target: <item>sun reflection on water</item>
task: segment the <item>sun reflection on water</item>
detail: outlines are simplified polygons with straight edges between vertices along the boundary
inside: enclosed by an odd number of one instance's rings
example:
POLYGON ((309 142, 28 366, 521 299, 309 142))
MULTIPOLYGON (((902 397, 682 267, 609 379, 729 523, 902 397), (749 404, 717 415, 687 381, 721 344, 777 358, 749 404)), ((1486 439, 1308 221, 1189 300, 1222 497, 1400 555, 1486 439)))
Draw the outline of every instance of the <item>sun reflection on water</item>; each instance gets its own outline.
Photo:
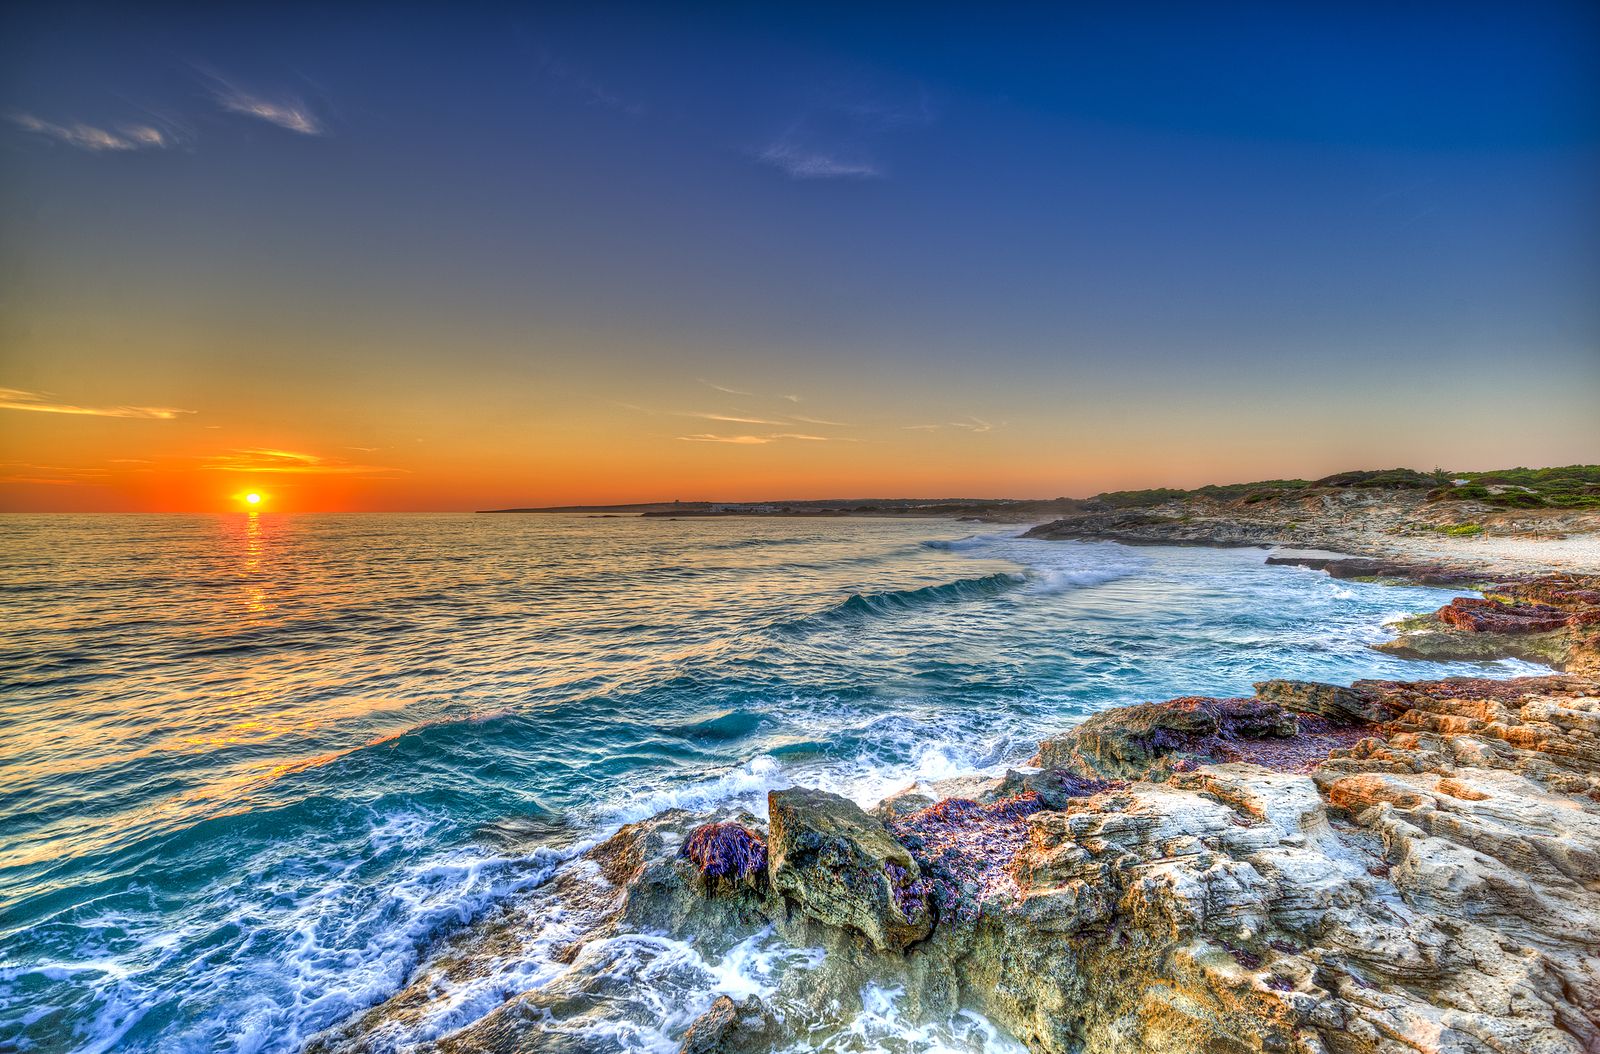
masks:
POLYGON ((260 513, 252 508, 246 514, 242 567, 242 571, 246 578, 244 589, 246 609, 251 616, 261 616, 269 612, 272 606, 269 600, 269 593, 261 577, 262 566, 265 549, 264 528, 260 513))

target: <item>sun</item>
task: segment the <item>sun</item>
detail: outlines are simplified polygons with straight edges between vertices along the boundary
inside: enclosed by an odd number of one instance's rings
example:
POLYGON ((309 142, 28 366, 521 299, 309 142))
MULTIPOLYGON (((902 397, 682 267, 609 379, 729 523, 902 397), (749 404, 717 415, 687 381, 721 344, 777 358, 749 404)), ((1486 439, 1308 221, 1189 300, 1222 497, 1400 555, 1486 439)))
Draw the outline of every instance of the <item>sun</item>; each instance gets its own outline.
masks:
POLYGON ((261 494, 257 492, 250 492, 244 495, 244 500, 248 505, 253 506, 259 505, 263 499, 261 494))

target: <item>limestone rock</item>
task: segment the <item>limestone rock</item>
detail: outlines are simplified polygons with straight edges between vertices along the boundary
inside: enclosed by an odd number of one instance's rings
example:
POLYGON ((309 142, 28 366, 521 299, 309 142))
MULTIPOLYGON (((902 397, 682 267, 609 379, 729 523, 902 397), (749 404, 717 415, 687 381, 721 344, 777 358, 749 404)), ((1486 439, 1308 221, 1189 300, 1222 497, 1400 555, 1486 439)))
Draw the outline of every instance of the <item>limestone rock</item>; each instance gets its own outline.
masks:
POLYGON ((914 859, 880 822, 843 797, 823 791, 797 788, 769 793, 771 883, 774 889, 798 905, 801 910, 820 921, 862 933, 877 950, 898 949, 927 937, 934 923, 926 885, 914 859))
POLYGON ((751 996, 738 1003, 724 994, 716 999, 709 1010, 696 1019, 685 1035, 678 1054, 757 1054, 773 1049, 781 1030, 771 1013, 758 997, 751 996))
POLYGON ((1095 715, 1063 736, 1042 741, 1034 763, 1046 770, 1064 771, 1088 778, 1136 779, 1190 766, 1200 759, 1210 759, 1230 741, 1293 737, 1299 729, 1295 717, 1273 701, 1253 699, 1221 699, 1186 697, 1163 702, 1141 704, 1095 715))
POLYGON ((1340 725, 1369 723, 1382 721, 1393 715, 1381 704, 1381 697, 1375 694, 1327 684, 1287 680, 1272 680, 1255 683, 1256 698, 1273 703, 1293 712, 1318 716, 1340 725))

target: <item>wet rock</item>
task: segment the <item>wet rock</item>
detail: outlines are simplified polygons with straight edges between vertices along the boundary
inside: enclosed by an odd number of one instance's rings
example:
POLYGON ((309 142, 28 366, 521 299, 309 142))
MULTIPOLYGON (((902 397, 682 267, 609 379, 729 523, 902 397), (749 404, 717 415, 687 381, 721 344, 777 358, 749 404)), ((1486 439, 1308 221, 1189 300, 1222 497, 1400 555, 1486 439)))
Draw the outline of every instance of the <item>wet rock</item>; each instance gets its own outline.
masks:
POLYGON ((1255 683, 1256 697, 1293 712, 1318 716, 1336 724, 1366 724, 1382 721, 1393 715, 1383 706, 1379 695, 1327 684, 1287 680, 1272 680, 1255 683))
POLYGON ((897 813, 888 828, 841 797, 798 789, 771 795, 767 895, 742 884, 708 899, 698 888, 701 859, 739 871, 739 856, 709 851, 729 839, 747 851, 764 833, 755 817, 668 814, 631 826, 567 864, 523 906, 504 908, 431 954, 402 992, 313 1044, 314 1051, 602 1051, 615 1022, 683 1037, 684 1050, 755 1054, 790 1041, 772 1023, 834 1020, 859 1008, 868 983, 901 990, 900 1010, 916 1021, 976 1008, 1037 1054, 1485 1054, 1592 1054, 1600 1038, 1600 684, 1573 675, 1509 680, 1359 681, 1345 695, 1287 681, 1262 693, 1314 711, 1293 715, 1272 700, 1184 699, 1109 712, 1040 748, 1061 766, 963 787, 975 794, 897 813), (787 972, 762 1005, 720 999, 692 1025, 686 1007, 663 1008, 640 979, 685 966, 684 946, 711 963, 757 932, 781 936, 809 966, 787 972), (447 984, 500 993, 501 1004, 437 1033, 427 1013, 447 984), (1096 789, 1049 802, 1033 791, 990 797, 1052 774, 1096 789), (1350 714, 1357 699, 1385 717, 1381 724, 1334 724, 1325 713, 1350 714), (549 954, 548 971, 477 975, 494 963, 530 961, 549 954), (938 911, 906 909, 904 877, 922 884, 938 911), (554 925, 571 929, 553 953, 528 942, 554 925), (1306 772, 1261 764, 1275 750, 1292 751, 1306 772), (1091 764, 1125 773, 1114 781, 1073 769, 1091 764), (685 848, 711 822, 704 852, 685 848))
POLYGON ((1186 697, 1163 702, 1141 704, 1095 715, 1065 735, 1043 741, 1033 763, 1044 769, 1092 779, 1132 779, 1158 777, 1209 760, 1220 760, 1231 744, 1254 739, 1295 736, 1299 727, 1294 715, 1274 702, 1262 699, 1186 697))
POLYGON ((1419 563, 1401 560, 1377 558, 1328 558, 1293 556, 1269 556, 1265 562, 1270 565, 1299 566, 1322 571, 1337 579, 1371 579, 1408 582, 1423 585, 1446 587, 1475 585, 1483 581, 1483 574, 1469 568, 1437 563, 1419 563))
POLYGON ((756 1054, 774 1049, 782 1031, 778 1022, 759 998, 752 996, 738 1003, 724 994, 716 999, 709 1010, 696 1019, 687 1032, 679 1049, 679 1054, 756 1054))
POLYGON ((843 797, 822 791, 795 788, 769 793, 770 841, 769 839, 771 887, 796 904, 805 913, 825 923, 857 931, 877 950, 898 949, 927 937, 934 923, 927 887, 912 856, 880 822, 843 797))
POLYGON ((1495 586, 1493 592, 1484 598, 1459 598, 1430 615, 1407 621, 1397 639, 1377 645, 1377 649, 1404 656, 1440 660, 1492 661, 1503 658, 1517 658, 1547 664, 1564 671, 1589 676, 1600 675, 1600 576, 1563 574, 1541 576, 1495 586))

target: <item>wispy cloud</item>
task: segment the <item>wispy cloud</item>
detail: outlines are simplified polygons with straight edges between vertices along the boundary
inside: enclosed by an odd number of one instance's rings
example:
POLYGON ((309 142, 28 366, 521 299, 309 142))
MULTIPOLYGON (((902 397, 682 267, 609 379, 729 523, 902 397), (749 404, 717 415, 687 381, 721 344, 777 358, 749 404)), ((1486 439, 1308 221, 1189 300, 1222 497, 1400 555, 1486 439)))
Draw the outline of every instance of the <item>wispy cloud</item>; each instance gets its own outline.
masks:
POLYGON ((103 406, 83 406, 54 402, 50 394, 14 389, 0 388, 0 408, 33 412, 85 416, 169 420, 195 411, 176 408, 127 405, 103 406))
POLYGON ((679 441, 714 443, 722 443, 744 445, 759 445, 772 442, 774 438, 751 435, 722 435, 703 433, 702 434, 686 435, 676 437, 679 441))
POLYGON ((366 475, 402 472, 406 470, 383 466, 351 463, 343 459, 333 458, 302 452, 268 448, 241 448, 207 458, 202 467, 208 470, 252 474, 264 473, 285 474, 366 475))
POLYGON ((301 100, 290 98, 270 99, 241 90, 219 79, 218 85, 213 94, 216 102, 224 110, 262 120, 289 131, 304 135, 317 136, 325 134, 325 129, 320 119, 301 100))
POLYGON ((726 423, 752 424, 761 425, 779 426, 783 425, 785 421, 744 416, 697 412, 686 412, 676 415, 726 423))
POLYGON ((648 113, 647 106, 628 98, 566 62, 546 53, 539 58, 544 72, 555 81, 579 95, 591 104, 622 113, 632 117, 640 117, 648 113))
POLYGON ((28 113, 11 115, 11 121, 23 129, 90 152, 127 151, 164 148, 174 145, 176 141, 172 135, 150 124, 135 124, 119 125, 112 129, 77 122, 67 125, 47 121, 28 113))
POLYGON ((762 435, 723 435, 706 433, 676 437, 679 441, 735 444, 740 445, 762 445, 783 441, 820 442, 856 442, 856 439, 787 432, 762 435))
POLYGON ((846 156, 823 150, 803 147, 783 138, 768 146, 757 155, 759 161, 782 171, 793 179, 875 179, 884 177, 885 171, 878 163, 863 157, 846 156))
POLYGON ((783 394, 778 397, 792 403, 799 403, 802 401, 802 397, 797 394, 783 394))
POLYGON ((962 430, 977 434, 990 432, 1004 425, 989 422, 972 415, 966 415, 965 419, 946 423, 927 423, 903 426, 903 430, 934 431, 947 428, 962 430))
POLYGON ((712 382, 707 380, 701 379, 700 383, 704 384, 712 389, 725 394, 750 397, 755 393, 726 386, 712 382))
POLYGON ((807 416, 799 415, 789 415, 788 420, 809 424, 833 427, 851 427, 847 423, 807 416))
POLYGON ((753 153, 757 160, 799 180, 837 179, 865 180, 886 178, 888 171, 881 158, 885 137, 904 130, 930 127, 938 119, 927 93, 918 86, 912 99, 908 91, 879 91, 858 84, 829 86, 813 92, 790 125, 753 153))
POLYGON ((0 483, 60 486, 70 486, 82 484, 103 484, 110 470, 102 467, 75 467, 37 464, 22 462, 0 462, 0 483))

